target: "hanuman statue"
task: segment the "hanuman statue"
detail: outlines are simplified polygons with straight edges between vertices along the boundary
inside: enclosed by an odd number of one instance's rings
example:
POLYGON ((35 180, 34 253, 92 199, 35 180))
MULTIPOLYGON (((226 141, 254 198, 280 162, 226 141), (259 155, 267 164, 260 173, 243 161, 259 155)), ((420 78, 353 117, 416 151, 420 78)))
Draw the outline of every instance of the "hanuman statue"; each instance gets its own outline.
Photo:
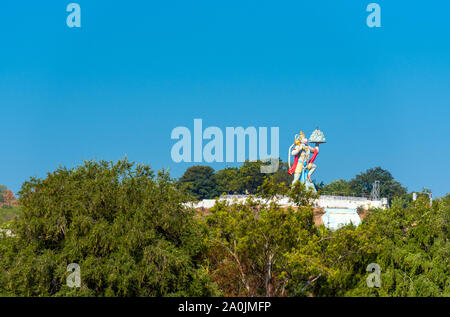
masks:
POLYGON ((314 162, 319 152, 319 143, 327 143, 323 134, 318 128, 312 133, 309 142, 311 143, 315 143, 314 147, 310 146, 307 139, 302 131, 294 137, 294 142, 289 149, 289 168, 288 172, 290 175, 294 174, 294 179, 291 185, 294 185, 297 181, 301 181, 306 187, 306 188, 316 192, 316 189, 311 179, 312 174, 314 173, 317 167, 314 162), (296 156, 293 164, 291 167, 290 160, 291 155, 296 156))

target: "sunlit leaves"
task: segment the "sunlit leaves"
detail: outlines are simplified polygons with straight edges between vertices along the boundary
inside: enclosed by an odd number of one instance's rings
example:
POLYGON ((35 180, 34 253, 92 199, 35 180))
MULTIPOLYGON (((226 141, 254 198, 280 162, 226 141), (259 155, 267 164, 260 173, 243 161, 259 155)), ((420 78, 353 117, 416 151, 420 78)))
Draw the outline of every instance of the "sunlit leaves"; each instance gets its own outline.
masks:
POLYGON ((194 296, 217 294, 200 264, 201 254, 205 250, 201 229, 194 217, 194 211, 184 207, 185 198, 165 171, 161 171, 156 176, 148 166, 136 165, 124 159, 116 163, 88 161, 74 169, 61 168, 50 174, 43 180, 33 178, 24 183, 20 193, 22 212, 14 228, 15 237, 1 240, 0 249, 0 294, 27 296, 169 296, 173 295, 194 296), (78 263, 81 268, 81 288, 70 288, 65 284, 67 275, 66 268, 69 263, 78 263))

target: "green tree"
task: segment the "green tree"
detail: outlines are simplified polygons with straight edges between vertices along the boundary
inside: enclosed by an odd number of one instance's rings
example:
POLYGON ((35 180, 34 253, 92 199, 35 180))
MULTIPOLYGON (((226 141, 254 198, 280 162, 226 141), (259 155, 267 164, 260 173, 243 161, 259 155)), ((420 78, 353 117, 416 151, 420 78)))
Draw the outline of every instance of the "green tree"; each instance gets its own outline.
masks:
MULTIPOLYGON (((291 184, 293 180, 293 175, 290 175, 288 172, 289 167, 287 162, 283 162, 280 158, 279 163, 279 168, 273 175, 274 181, 278 184, 283 183, 287 185, 291 184)), ((268 176, 272 176, 269 174, 265 175, 268 176)))
POLYGON ((352 191, 357 195, 369 194, 372 190, 373 184, 376 180, 380 181, 380 196, 388 198, 390 202, 394 197, 399 196, 405 197, 406 193, 406 189, 399 182, 395 180, 390 172, 381 168, 382 167, 377 167, 369 169, 365 172, 357 175, 350 181, 350 186, 352 191))
POLYGON ((352 192, 351 186, 349 181, 344 180, 340 179, 342 180, 337 180, 333 181, 329 184, 325 185, 322 189, 322 193, 326 195, 333 195, 352 196, 356 194, 352 192))
POLYGON ((413 202, 401 197, 395 198, 391 208, 372 210, 357 228, 351 224, 334 231, 314 225, 312 203, 316 196, 299 183, 290 189, 271 178, 264 179, 256 194, 264 200, 249 199, 246 203, 229 205, 219 201, 205 220, 209 242, 208 265, 211 276, 225 295, 238 296, 450 296, 450 278, 448 274, 450 246, 449 242, 450 196, 435 200, 431 206, 427 195, 420 195, 418 200, 413 202), (370 288, 367 284, 367 268, 370 263, 377 263, 381 268, 381 288, 370 288), (279 195, 286 195, 298 206, 294 208, 281 208, 273 198, 279 195))
POLYGON ((367 244, 377 245, 377 251, 370 260, 380 265, 381 269, 381 280, 382 284, 380 288, 368 288, 363 278, 359 279, 357 285, 347 290, 344 295, 360 296, 450 296, 450 277, 448 273, 450 262, 449 224, 450 220, 450 194, 445 197, 437 200, 430 206, 428 197, 420 197, 417 201, 408 203, 402 198, 394 199, 392 207, 384 211, 376 212, 369 216, 357 230, 367 233, 367 244))
POLYGON ((315 200, 319 198, 319 194, 310 190, 306 189, 305 185, 298 181, 292 186, 287 195, 293 203, 297 206, 311 207, 314 201, 315 200))
POLYGON ((216 289, 210 281, 206 271, 199 263, 205 249, 200 228, 192 210, 183 207, 186 199, 166 173, 162 171, 155 175, 148 166, 138 165, 123 160, 116 163, 88 161, 83 165, 73 169, 61 168, 49 174, 45 180, 33 178, 23 184, 20 193, 21 214, 12 228, 13 236, 0 236, 0 294, 11 296, 206 296, 216 294, 216 289), (78 263, 81 268, 81 288, 69 288, 66 284, 67 273, 66 268, 69 263, 78 263))
POLYGON ((288 174, 288 168, 287 164, 279 160, 279 169, 274 173, 261 173, 261 166, 268 164, 258 160, 259 161, 246 161, 238 168, 230 167, 214 172, 212 168, 205 166, 196 166, 188 168, 179 180, 180 188, 184 189, 197 199, 214 198, 223 194, 257 194, 258 187, 262 185, 265 179, 272 178, 278 184, 282 183, 287 184, 292 184, 293 176, 288 174))
POLYGON ((0 225, 7 222, 12 221, 16 219, 20 213, 20 208, 18 207, 6 206, 2 206, 4 207, 0 207, 0 225))
POLYGON ((258 191, 256 195, 257 196, 267 200, 268 202, 272 201, 276 198, 283 196, 285 196, 289 191, 289 185, 285 184, 284 182, 278 183, 276 179, 274 174, 273 176, 265 178, 263 183, 262 185, 258 187, 258 191))
MULTIPOLYGON (((208 267, 212 278, 219 286, 223 293, 228 296, 287 296, 291 295, 306 296, 309 291, 304 291, 321 274, 325 274, 326 269, 319 257, 320 245, 318 233, 318 228, 314 225, 312 205, 307 204, 308 199, 312 194, 304 191, 304 186, 295 186, 289 196, 299 203, 296 208, 283 208, 273 201, 265 203, 254 200, 250 197, 244 204, 230 204, 218 201, 205 218, 205 224, 207 228, 209 245, 208 267)), ((261 187, 260 195, 269 198, 286 192, 286 186, 275 183, 273 179, 266 179, 261 187)))
POLYGON ((178 181, 181 188, 191 194, 194 198, 199 199, 210 199, 220 195, 217 190, 216 180, 214 176, 214 169, 208 166, 193 166, 189 167, 178 181))
MULTIPOLYGON (((305 251, 303 259, 314 257, 314 248, 307 247, 313 236, 310 232, 316 228, 306 225, 312 223, 312 210, 302 208, 296 212, 291 208, 285 209, 273 204, 262 207, 249 200, 247 203, 228 206, 219 202, 211 211, 206 220, 211 232, 209 239, 210 243, 210 253, 209 262, 212 279, 221 287, 224 294, 234 296, 287 296, 291 285, 297 285, 301 280, 304 284, 317 269, 315 265, 302 268, 302 274, 297 274, 296 282, 292 281, 293 268, 286 255, 288 251, 293 249, 305 251)), ((311 265, 315 261, 310 261, 311 265)))
POLYGON ((239 169, 240 182, 241 182, 243 189, 243 193, 256 194, 258 187, 262 185, 267 174, 261 173, 261 167, 264 163, 260 161, 251 162, 246 160, 239 169))
POLYGON ((395 198, 391 208, 380 210, 370 213, 358 227, 346 226, 334 232, 330 232, 323 245, 322 259, 331 272, 326 278, 321 277, 312 289, 312 293, 317 296, 450 296, 450 278, 448 274, 450 249, 449 238, 450 195, 434 202, 430 208, 428 197, 421 197, 415 202, 408 203, 404 198, 395 198), (375 263, 379 265, 381 270, 381 287, 368 287, 366 280, 369 274, 366 270, 369 263, 375 263))
POLYGON ((217 187, 217 192, 220 194, 224 193, 229 194, 235 194, 242 193, 242 185, 240 181, 239 170, 238 168, 231 167, 220 170, 215 173, 214 177, 217 187))

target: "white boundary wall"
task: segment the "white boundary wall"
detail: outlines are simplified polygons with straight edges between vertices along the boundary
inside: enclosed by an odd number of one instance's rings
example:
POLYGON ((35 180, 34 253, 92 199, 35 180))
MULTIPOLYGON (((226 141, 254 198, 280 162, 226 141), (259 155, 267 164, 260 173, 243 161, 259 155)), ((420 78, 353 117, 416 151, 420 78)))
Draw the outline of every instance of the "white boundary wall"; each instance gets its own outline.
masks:
POLYGON ((357 197, 335 196, 330 196, 322 195, 316 202, 318 207, 325 208, 334 208, 353 209, 357 209, 359 206, 367 210, 371 208, 380 208, 385 209, 387 206, 387 199, 383 198, 378 200, 370 200, 366 198, 362 197, 357 197))
MULTIPOLYGON (((387 199, 383 198, 379 200, 370 200, 366 198, 362 197, 329 196, 324 195, 317 199, 314 203, 315 206, 322 208, 356 209, 359 207, 366 209, 373 208, 380 208, 385 209, 387 206, 387 199)), ((244 203, 248 196, 246 195, 230 195, 219 198, 220 201, 226 201, 229 203, 244 203)), ((192 205, 195 208, 203 208, 208 209, 212 208, 215 204, 215 199, 206 199, 192 205)), ((293 202, 292 204, 287 197, 277 198, 277 202, 282 206, 293 206, 293 202)), ((262 199, 254 198, 257 201, 262 199)))

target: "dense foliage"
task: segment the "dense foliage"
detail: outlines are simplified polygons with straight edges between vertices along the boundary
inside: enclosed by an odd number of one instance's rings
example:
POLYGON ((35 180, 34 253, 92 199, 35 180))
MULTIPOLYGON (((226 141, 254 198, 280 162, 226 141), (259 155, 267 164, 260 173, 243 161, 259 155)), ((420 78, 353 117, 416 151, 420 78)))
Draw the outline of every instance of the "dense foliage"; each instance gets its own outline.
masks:
POLYGON ((194 166, 187 169, 179 181, 179 188, 191 194, 195 199, 199 199, 212 198, 217 196, 216 183, 214 176, 214 169, 210 167, 206 166, 194 166))
MULTIPOLYGON (((298 209, 282 208, 271 202, 267 204, 258 204, 251 199, 244 204, 233 204, 217 203, 205 220, 210 232, 210 244, 209 263, 212 278, 226 295, 238 296, 450 296, 449 254, 450 250, 449 237, 450 195, 436 201, 430 208, 428 197, 423 197, 409 204, 404 199, 396 199, 393 206, 386 210, 375 210, 357 227, 350 225, 333 232, 323 227, 314 226, 312 209, 308 204, 309 194, 299 187, 287 192, 291 199, 299 203, 298 209), (370 263, 377 263, 381 269, 381 287, 368 287, 366 280, 369 274, 367 268, 370 263)), ((274 191, 265 191, 272 194, 281 188, 277 187, 274 191)), ((274 186, 267 181, 266 187, 274 186)))
POLYGON ((180 188, 186 190, 194 199, 213 199, 224 194, 256 194, 259 186, 263 184, 265 180, 270 178, 279 183, 291 184, 293 177, 287 173, 288 165, 280 160, 278 171, 272 175, 261 173, 261 167, 265 164, 261 161, 256 161, 252 162, 248 161, 244 162, 239 168, 231 167, 220 170, 215 172, 213 168, 206 166, 194 166, 187 169, 178 182, 180 188))
MULTIPOLYGON (((210 253, 208 259, 209 270, 213 279, 228 296, 284 296, 298 294, 302 288, 307 286, 321 269, 321 263, 314 262, 319 249, 318 240, 318 228, 314 226, 312 206, 306 203, 305 196, 309 197, 312 193, 307 193, 299 182, 298 186, 288 193, 298 204, 298 208, 283 208, 274 203, 268 195, 265 203, 256 202, 251 197, 245 204, 233 204, 229 205, 225 202, 217 202, 208 215, 204 220, 209 232, 208 240, 210 253), (295 257, 301 254, 300 258, 295 257)), ((276 183, 265 182, 266 187, 276 183)))
MULTIPOLYGON (((196 199, 213 199, 223 194, 256 194, 259 187, 263 184, 265 180, 271 179, 278 184, 284 183, 291 184, 293 179, 288 173, 288 164, 280 160, 278 172, 271 174, 267 174, 261 173, 261 167, 264 163, 260 161, 251 162, 247 161, 242 164, 239 168, 234 167, 230 167, 217 171, 208 166, 195 166, 188 168, 178 182, 180 187, 196 199)), ((371 193, 374 181, 380 181, 380 197, 388 198, 391 203, 394 197, 406 197, 406 188, 402 186, 399 182, 395 180, 390 172, 380 167, 376 167, 367 170, 357 175, 349 181, 341 179, 333 181, 326 185, 313 180, 317 189, 323 194, 327 194, 345 196, 367 196, 371 193)))
MULTIPOLYGON (((180 187, 180 182, 173 181, 165 171, 155 175, 150 168, 123 160, 116 163, 89 161, 74 169, 60 168, 43 179, 33 178, 23 184, 20 194, 20 210, 18 218, 0 226, 0 295, 7 296, 325 296, 450 296, 449 251, 450 195, 430 202, 426 193, 414 201, 406 199, 400 190, 389 209, 371 211, 358 227, 350 225, 334 231, 314 224, 314 209, 310 202, 317 197, 298 183, 291 189, 289 179, 279 174, 266 175, 254 182, 249 180, 245 186, 256 186, 255 195, 239 205, 219 202, 205 214, 187 207, 190 199, 180 187), (67 267, 72 262, 81 266, 81 288, 71 288, 66 285, 67 267), (381 270, 381 287, 368 287, 366 280, 370 273, 366 269, 370 263, 377 263, 381 270), (277 204, 275 198, 282 195, 294 202, 294 207, 285 208, 277 204)), ((188 174, 203 175, 201 185, 211 181, 225 190, 243 185, 244 179, 257 170, 253 162, 242 168, 231 168, 216 172, 203 168, 192 169, 188 174)), ((191 175, 184 184, 195 184, 195 177, 191 175)))
POLYGON ((19 207, 4 206, 0 208, 0 225, 6 222, 13 221, 13 220, 17 219, 18 215, 19 215, 20 209, 19 207))
POLYGON ((369 195, 372 190, 373 184, 376 180, 380 182, 380 197, 388 198, 390 202, 395 197, 405 197, 407 191, 399 182, 395 180, 390 172, 379 167, 369 169, 364 172, 357 175, 349 181, 345 180, 336 180, 327 185, 322 188, 322 192, 329 194, 352 196, 362 196, 369 195))
POLYGON ((391 208, 371 215, 354 231, 368 234, 365 243, 376 246, 376 252, 366 255, 367 259, 371 258, 375 262, 379 264, 382 270, 382 288, 366 288, 361 278, 354 288, 347 291, 344 295, 361 296, 373 295, 384 296, 450 296, 450 245, 449 241, 450 233, 449 229, 450 215, 450 194, 445 197, 437 200, 431 206, 427 196, 422 196, 416 201, 407 203, 405 199, 395 199, 391 208))
POLYGON ((24 183, 20 192, 21 213, 12 230, 15 236, 0 236, 0 295, 37 296, 64 296, 68 295, 99 296, 197 296, 215 295, 215 291, 204 269, 199 263, 204 248, 202 237, 192 211, 183 207, 184 198, 166 173, 160 172, 156 177, 149 167, 138 165, 133 168, 133 164, 126 161, 115 163, 89 161, 75 169, 59 169, 43 180, 34 178, 24 183), (80 264, 82 283, 81 288, 70 288, 65 284, 69 273, 65 271, 70 262, 80 264))

